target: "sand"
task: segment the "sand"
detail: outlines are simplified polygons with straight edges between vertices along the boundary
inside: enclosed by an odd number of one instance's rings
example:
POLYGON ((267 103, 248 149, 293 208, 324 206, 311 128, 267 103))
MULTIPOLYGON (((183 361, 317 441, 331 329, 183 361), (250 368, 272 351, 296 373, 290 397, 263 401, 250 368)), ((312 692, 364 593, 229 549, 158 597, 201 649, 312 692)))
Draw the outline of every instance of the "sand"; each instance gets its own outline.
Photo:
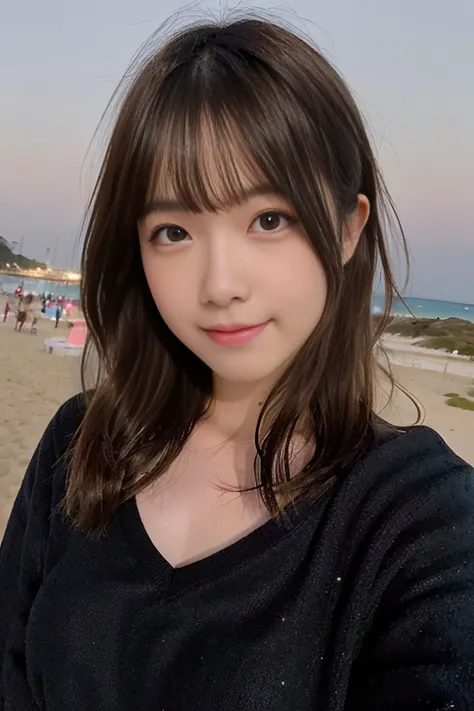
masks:
MULTIPOLYGON (((391 367, 395 377, 419 402, 424 410, 424 417, 423 424, 431 427, 439 432, 453 450, 470 464, 474 465, 474 412, 451 407, 446 404, 447 399, 444 394, 455 393, 464 396, 474 387, 474 377, 465 377, 441 373, 434 370, 425 370, 418 367, 395 366, 391 367)), ((407 425, 415 423, 416 409, 405 394, 397 390, 394 394, 392 403, 387 407, 379 409, 381 415, 387 420, 396 424, 407 425)))
MULTIPOLYGON (((14 317, 5 324, 0 321, 0 538, 31 456, 45 428, 61 403, 79 390, 79 357, 60 357, 46 353, 44 349, 44 340, 52 336, 67 335, 67 327, 63 322, 56 331, 52 322, 39 319, 37 335, 30 335, 30 323, 25 324, 23 333, 14 333, 14 317)), ((447 407, 444 395, 452 391, 464 396, 470 388, 474 388, 474 363, 426 352, 416 354, 406 343, 390 340, 389 352, 395 364, 393 368, 395 376, 423 404, 426 411, 425 423, 438 430, 452 448, 467 461, 474 464, 474 412, 447 407), (460 368, 463 375, 455 374, 460 368), (446 370, 445 361, 451 363, 446 370)), ((411 424, 416 413, 406 396, 396 392, 392 405, 381 412, 384 417, 399 424, 411 424)), ((0 315, 3 314, 4 298, 0 298, 0 315)))
POLYGON ((4 299, 0 297, 0 537, 3 531, 12 505, 30 459, 47 424, 62 402, 79 390, 79 359, 75 357, 60 357, 46 353, 43 347, 45 338, 68 335, 66 323, 61 323, 56 330, 53 323, 44 319, 38 319, 36 336, 30 334, 30 322, 25 324, 21 333, 13 331, 15 320, 12 316, 3 324, 4 299))

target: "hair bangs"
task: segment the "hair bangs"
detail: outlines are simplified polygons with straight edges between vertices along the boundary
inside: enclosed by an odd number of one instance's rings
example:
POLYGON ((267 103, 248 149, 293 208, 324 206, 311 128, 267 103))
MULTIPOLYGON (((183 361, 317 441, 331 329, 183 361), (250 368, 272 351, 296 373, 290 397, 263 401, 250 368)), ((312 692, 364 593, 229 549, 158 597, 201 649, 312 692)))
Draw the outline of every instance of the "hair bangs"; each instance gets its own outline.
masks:
POLYGON ((192 212, 218 211, 243 202, 247 191, 252 185, 267 180, 246 145, 236 123, 224 110, 212 111, 211 107, 202 103, 197 111, 191 100, 186 106, 181 103, 173 107, 167 107, 168 114, 157 138, 147 201, 175 199, 185 210, 192 212))
MULTIPOLYGON (((230 53, 207 47, 202 56, 192 56, 178 68, 179 77, 168 77, 156 90, 161 97, 151 119, 156 127, 153 146, 147 146, 147 153, 152 152, 153 158, 146 202, 173 199, 186 209, 193 212, 221 210, 244 201, 248 188, 258 184, 267 184, 276 192, 283 193, 293 204, 301 192, 301 157, 308 145, 308 136, 313 136, 302 111, 295 110, 296 99, 278 77, 262 64, 254 61, 244 62, 230 53), (275 120, 268 122, 268 114, 271 109, 275 120), (300 146, 295 146, 295 137, 299 138, 300 146), (255 75, 249 83, 249 72, 255 75), (299 183, 298 190, 293 189, 299 183)), ((313 197, 315 189, 323 187, 322 166, 318 160, 318 168, 307 173, 307 195, 313 197)))

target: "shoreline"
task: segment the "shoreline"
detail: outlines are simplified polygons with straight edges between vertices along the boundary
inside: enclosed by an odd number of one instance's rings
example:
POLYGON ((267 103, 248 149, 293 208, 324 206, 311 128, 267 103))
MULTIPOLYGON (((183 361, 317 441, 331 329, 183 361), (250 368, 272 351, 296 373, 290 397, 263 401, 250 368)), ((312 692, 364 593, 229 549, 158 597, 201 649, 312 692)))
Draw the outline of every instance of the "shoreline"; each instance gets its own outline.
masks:
POLYGON ((13 272, 8 270, 0 269, 0 276, 7 276, 13 278, 17 278, 20 280, 36 281, 45 282, 50 282, 71 285, 80 285, 80 280, 69 279, 64 276, 61 276, 61 270, 51 273, 37 275, 39 274, 32 274, 26 271, 17 271, 13 272))

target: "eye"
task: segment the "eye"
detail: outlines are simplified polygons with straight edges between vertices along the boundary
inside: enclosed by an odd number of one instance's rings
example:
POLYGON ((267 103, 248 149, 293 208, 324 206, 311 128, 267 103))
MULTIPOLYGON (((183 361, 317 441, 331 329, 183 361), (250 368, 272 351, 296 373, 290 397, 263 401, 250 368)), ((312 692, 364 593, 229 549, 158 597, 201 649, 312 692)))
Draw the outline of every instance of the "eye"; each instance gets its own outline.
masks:
POLYGON ((155 243, 161 245, 170 245, 180 243, 187 240, 189 238, 189 234, 182 228, 176 225, 163 225, 158 227, 152 232, 150 240, 155 243))
POLYGON ((296 220, 290 216, 278 211, 268 211, 258 216, 254 221, 251 226, 255 232, 278 233, 287 227, 296 220))

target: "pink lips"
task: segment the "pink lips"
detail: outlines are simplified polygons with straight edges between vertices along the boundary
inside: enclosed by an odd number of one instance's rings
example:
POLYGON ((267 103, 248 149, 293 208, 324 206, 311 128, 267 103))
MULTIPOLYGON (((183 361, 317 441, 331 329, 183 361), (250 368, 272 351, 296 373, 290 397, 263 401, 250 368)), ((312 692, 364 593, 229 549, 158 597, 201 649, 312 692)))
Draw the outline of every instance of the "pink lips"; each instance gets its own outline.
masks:
POLYGON ((212 340, 220 345, 229 346, 234 346, 246 344, 254 339, 265 329, 269 322, 267 322, 253 326, 243 324, 221 325, 215 325, 209 329, 205 329, 205 332, 212 340))

